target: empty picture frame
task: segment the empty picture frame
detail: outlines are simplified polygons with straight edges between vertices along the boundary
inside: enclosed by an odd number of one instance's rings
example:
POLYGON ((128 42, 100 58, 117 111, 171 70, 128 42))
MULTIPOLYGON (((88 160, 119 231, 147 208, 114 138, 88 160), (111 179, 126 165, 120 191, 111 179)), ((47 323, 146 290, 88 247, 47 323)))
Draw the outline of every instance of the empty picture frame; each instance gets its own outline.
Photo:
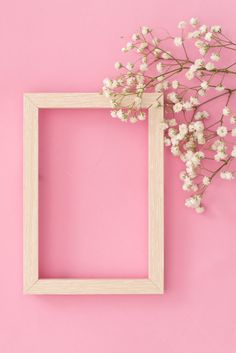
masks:
MULTIPOLYGON (((157 99, 156 94, 149 93, 143 94, 142 107, 148 109, 148 181, 149 185, 148 192, 148 277, 139 279, 132 278, 128 279, 82 279, 76 278, 70 279, 66 278, 56 279, 40 279, 38 267, 38 125, 39 109, 78 108, 112 108, 110 100, 99 93, 25 93, 24 98, 24 201, 24 283, 24 293, 31 294, 163 294, 164 250, 163 191, 163 130, 161 126, 163 118, 163 97, 159 98, 161 105, 157 107, 151 106, 157 99)), ((131 103, 134 98, 131 96, 126 99, 125 104, 131 103)))

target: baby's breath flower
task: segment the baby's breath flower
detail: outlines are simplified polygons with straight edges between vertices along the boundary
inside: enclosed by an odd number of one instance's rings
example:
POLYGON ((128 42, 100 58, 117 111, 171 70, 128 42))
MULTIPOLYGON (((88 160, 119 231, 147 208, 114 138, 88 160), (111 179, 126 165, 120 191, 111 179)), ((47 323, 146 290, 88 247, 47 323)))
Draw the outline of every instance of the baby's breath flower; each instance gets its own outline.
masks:
POLYGON ((231 133, 233 137, 236 137, 236 128, 232 129, 231 133))
POLYGON ((208 82, 207 81, 203 81, 200 86, 202 86, 200 87, 204 90, 207 90, 209 86, 208 87, 208 82))
POLYGON ((216 91, 220 91, 219 92, 224 90, 225 89, 223 85, 218 85, 217 87, 216 85, 216 89, 215 87, 216 91))
POLYGON ((177 47, 182 46, 183 42, 182 38, 180 37, 175 37, 174 39, 174 43, 177 47))
POLYGON ((230 123, 233 124, 235 124, 236 122, 236 116, 232 116, 230 119, 230 123))
POLYGON ((138 120, 135 116, 131 116, 129 119, 130 122, 132 123, 136 123, 138 120))
POLYGON ((143 72, 148 70, 148 66, 147 63, 142 63, 140 66, 140 70, 143 71, 143 72))
POLYGON ((160 40, 157 38, 153 38, 152 40, 152 44, 156 46, 160 43, 160 40))
POLYGON ((192 191, 196 192, 198 189, 198 185, 197 184, 193 184, 191 188, 192 191))
POLYGON ((217 151, 224 151, 225 149, 225 145, 224 141, 220 140, 215 140, 212 145, 211 148, 212 150, 217 151))
POLYGON ((215 25, 211 27, 211 31, 216 33, 221 32, 221 26, 217 25, 215 25))
POLYGON ((134 46, 132 42, 128 42, 126 45, 126 46, 127 51, 131 51, 129 50, 133 49, 134 46))
POLYGON ((162 52, 163 51, 158 48, 156 48, 153 50, 153 54, 157 57, 159 57, 162 52))
POLYGON ((199 100, 195 97, 192 97, 191 95, 190 100, 190 101, 193 106, 197 106, 199 104, 199 100))
POLYGON ((211 181, 209 177, 205 176, 204 176, 202 181, 203 185, 208 186, 209 185, 211 181))
POLYGON ((184 29, 185 28, 187 24, 186 21, 180 21, 178 24, 178 28, 180 29, 184 29))
POLYGON ((173 106, 173 109, 176 114, 177 113, 181 111, 182 111, 183 107, 183 105, 179 102, 177 103, 173 106))
POLYGON ((177 133, 176 129, 172 128, 171 127, 168 131, 169 138, 170 136, 171 138, 175 136, 177 133))
POLYGON ((112 112, 111 110, 111 116, 114 118, 118 117, 117 116, 117 111, 113 110, 112 112))
POLYGON ((144 25, 141 29, 142 34, 145 35, 146 35, 151 32, 151 29, 149 27, 145 26, 144 25))
POLYGON ((205 25, 203 25, 199 27, 199 30, 201 34, 203 34, 207 32, 208 27, 205 25))
POLYGON ((199 131, 196 135, 197 140, 198 144, 203 145, 207 142, 206 141, 205 137, 203 133, 199 133, 199 131))
POLYGON ((106 89, 106 87, 101 88, 103 89, 103 95, 108 98, 112 97, 111 96, 111 93, 109 89, 106 89))
POLYGON ((146 42, 142 42, 139 46, 137 50, 138 53, 140 53, 144 51, 148 46, 148 43, 146 42))
POLYGON ((112 80, 111 80, 107 78, 103 80, 103 83, 105 87, 110 88, 111 88, 112 84, 112 80))
POLYGON ((206 111, 201 111, 197 112, 194 116, 195 120, 199 120, 204 119, 209 117, 209 113, 206 111))
POLYGON ((192 70, 188 70, 185 74, 185 75, 188 80, 192 80, 194 77, 194 71, 192 70))
POLYGON ((163 88, 163 84, 161 83, 159 83, 155 85, 155 91, 158 92, 162 92, 163 88))
POLYGON ((114 66, 115 66, 116 69, 120 69, 122 66, 122 64, 121 63, 117 61, 114 66))
POLYGON ((208 27, 204 24, 205 25, 201 25, 199 28, 199 30, 201 34, 205 34, 208 30, 208 27))
POLYGON ((140 119, 141 121, 146 119, 146 114, 144 112, 140 112, 137 117, 139 121, 140 119))
POLYGON ((165 91, 169 86, 168 81, 164 81, 162 82, 163 88, 165 91))
POLYGON ((166 146, 170 146, 171 144, 171 140, 170 139, 165 137, 164 140, 165 147, 166 146))
POLYGON ((216 131, 217 135, 221 137, 225 137, 227 135, 228 131, 226 126, 219 126, 216 131))
POLYGON ((201 59, 196 59, 194 63, 194 64, 196 68, 200 68, 204 67, 204 63, 205 63, 204 59, 200 58, 201 59))
POLYGON ((198 40, 195 42, 195 46, 198 48, 200 48, 204 46, 204 42, 202 40, 198 40))
POLYGON ((168 129, 169 127, 168 123, 165 121, 164 120, 161 124, 161 128, 164 130, 168 129))
POLYGON ((193 123, 194 127, 194 130, 198 132, 202 132, 204 129, 204 125, 202 121, 198 121, 193 123))
POLYGON ((199 30, 195 30, 197 31, 192 32, 192 36, 191 34, 192 38, 194 38, 195 39, 200 37, 201 35, 201 31, 199 30))
POLYGON ((178 80, 174 80, 173 82, 172 80, 172 87, 173 89, 177 89, 179 87, 179 83, 178 80))
POLYGON ((194 150, 196 148, 196 144, 194 139, 190 137, 188 141, 188 143, 187 141, 185 145, 184 143, 184 146, 183 146, 185 150, 194 150))
POLYGON ((138 96, 136 98, 135 96, 134 103, 136 108, 140 108, 142 100, 142 98, 138 96))
POLYGON ((178 146, 172 146, 171 149, 171 153, 175 156, 179 156, 180 154, 180 150, 178 146))
POLYGON ((196 26, 197 25, 199 21, 198 22, 198 18, 192 18, 190 19, 190 23, 192 26, 196 26))
POLYGON ((113 80, 112 83, 111 88, 113 89, 117 88, 119 84, 117 80, 113 80))
POLYGON ((183 108, 183 109, 187 111, 188 110, 192 110, 193 108, 193 104, 189 101, 187 101, 182 104, 183 108))
POLYGON ((214 155, 214 159, 218 162, 219 162, 226 159, 227 158, 227 154, 225 152, 221 151, 218 150, 215 156, 214 155))
POLYGON ((167 96, 167 97, 172 103, 176 103, 180 101, 179 100, 178 96, 176 92, 170 92, 167 96))
POLYGON ((234 174, 232 172, 228 171, 224 171, 220 173, 220 177, 225 180, 230 180, 234 179, 234 174))
POLYGON ((124 117, 124 112, 120 109, 116 112, 116 116, 120 119, 124 117))
POLYGON ((206 95, 206 91, 202 89, 201 89, 199 90, 198 91, 198 95, 202 97, 206 95))
POLYGON ((209 47, 205 45, 199 48, 199 52, 202 56, 206 55, 209 47))
POLYGON ((183 182, 187 177, 187 175, 186 171, 181 171, 179 175, 180 178, 183 182))
POLYGON ((211 41, 212 37, 213 34, 211 32, 207 32, 204 38, 206 39, 204 40, 211 41))
POLYGON ((167 60, 171 58, 171 53, 169 52, 163 52, 162 57, 162 58, 167 60))
POLYGON ((137 82, 140 84, 143 84, 145 79, 143 75, 143 73, 138 73, 135 77, 137 82))
POLYGON ((163 70, 163 64, 160 62, 156 64, 156 70, 161 73, 163 70))
POLYGON ((202 76, 202 72, 200 71, 198 72, 196 71, 200 69, 200 65, 198 65, 194 63, 194 65, 193 63, 190 67, 190 70, 195 71, 193 72, 197 72, 196 73, 199 77, 202 76))
POLYGON ((201 203, 201 197, 200 195, 196 195, 191 197, 187 199, 186 198, 185 204, 186 206, 191 208, 195 208, 195 209, 199 207, 201 203))
POLYGON ((136 41, 140 39, 140 35, 138 33, 134 33, 131 38, 132 38, 132 41, 136 41))
POLYGON ((173 118, 173 119, 168 120, 168 123, 170 127, 174 127, 178 125, 177 124, 176 119, 173 118))
POLYGON ((126 81, 127 85, 130 86, 134 83, 135 79, 134 77, 128 77, 126 81))
POLYGON ((191 179, 188 177, 186 179, 185 177, 184 183, 182 187, 184 191, 188 191, 192 188, 193 184, 191 179))
POLYGON ((186 135, 188 133, 188 129, 187 124, 183 123, 179 125, 179 131, 181 134, 186 135))
POLYGON ((203 213, 205 210, 206 209, 202 206, 200 207, 195 208, 195 211, 199 214, 203 213))
POLYGON ((216 53, 212 53, 211 57, 210 57, 212 61, 216 61, 216 62, 220 60, 220 54, 216 53))
POLYGON ((126 64, 126 66, 127 70, 131 70, 130 71, 134 68, 134 64, 129 62, 126 64))
POLYGON ((189 32, 188 35, 188 39, 191 39, 200 37, 201 33, 200 31, 196 31, 192 32, 189 32))
POLYGON ((206 70, 211 71, 215 69, 215 67, 214 63, 210 62, 208 62, 205 66, 206 70))
POLYGON ((229 107, 226 106, 224 107, 222 112, 224 116, 227 116, 231 114, 231 111, 229 107))
POLYGON ((232 157, 236 158, 236 146, 233 146, 233 148, 231 154, 232 157))
POLYGON ((138 83, 136 86, 136 92, 138 93, 142 93, 144 89, 145 85, 142 83, 138 83))

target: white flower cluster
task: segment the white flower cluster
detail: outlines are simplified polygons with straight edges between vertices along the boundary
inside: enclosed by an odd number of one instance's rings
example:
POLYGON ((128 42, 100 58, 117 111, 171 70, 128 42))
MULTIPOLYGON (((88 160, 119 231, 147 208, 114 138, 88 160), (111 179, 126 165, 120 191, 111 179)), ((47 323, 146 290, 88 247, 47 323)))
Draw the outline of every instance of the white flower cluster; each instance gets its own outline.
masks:
POLYGON ((195 195, 191 197, 187 199, 186 198, 185 205, 188 207, 195 209, 197 213, 200 213, 204 212, 204 208, 205 207, 201 206, 201 201, 202 199, 200 195, 195 195))
POLYGON ((185 166, 180 175, 183 189, 191 193, 190 197, 186 200, 186 206, 195 209, 197 213, 203 213, 202 199, 207 188, 217 174, 224 180, 234 180, 234 170, 229 170, 232 166, 232 162, 236 157, 236 144, 233 140, 236 136, 236 116, 232 111, 230 100, 236 89, 225 85, 225 76, 236 73, 233 69, 235 63, 226 67, 221 64, 221 59, 225 50, 236 51, 236 44, 228 39, 222 32, 221 26, 217 25, 210 26, 200 23, 198 19, 194 17, 187 21, 179 21, 178 28, 180 33, 173 37, 164 38, 155 35, 153 30, 147 26, 141 27, 121 50, 124 53, 132 52, 132 60, 125 63, 118 61, 114 64, 119 73, 115 79, 106 78, 103 82, 103 94, 110 99, 113 107, 111 116, 125 122, 135 123, 146 119, 146 115, 142 107, 142 97, 145 92, 156 92, 156 100, 153 106, 157 108, 160 106, 159 99, 161 95, 165 95, 165 119, 162 124, 165 136, 164 141, 174 155, 181 159, 185 166), (207 103, 217 102, 218 98, 225 99, 225 104, 219 112, 218 119, 207 107, 207 103), (172 52, 166 49, 166 41, 171 41, 173 48, 172 52), (200 53, 193 58, 191 53, 200 53), (138 60, 134 60, 134 54, 138 55, 138 60))

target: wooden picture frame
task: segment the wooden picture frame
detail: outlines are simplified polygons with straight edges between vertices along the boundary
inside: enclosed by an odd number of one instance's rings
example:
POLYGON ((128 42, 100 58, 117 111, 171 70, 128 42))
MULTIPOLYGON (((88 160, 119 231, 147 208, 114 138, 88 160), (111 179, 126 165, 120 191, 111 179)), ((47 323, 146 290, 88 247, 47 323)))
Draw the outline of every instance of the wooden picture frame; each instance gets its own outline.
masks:
MULTIPOLYGON (((148 230, 148 252, 148 277, 141 279, 57 279, 40 279, 38 271, 38 121, 39 109, 44 108, 48 109, 59 108, 112 108, 109 99, 98 93, 26 93, 24 96, 24 270, 24 293, 31 294, 163 294, 164 251, 163 192, 163 131, 161 124, 163 117, 163 104, 159 107, 150 107, 156 99, 156 94, 149 93, 143 94, 142 107, 148 109, 149 172, 148 181, 149 185, 148 218, 149 229, 148 230)), ((133 97, 128 97, 126 103, 132 102, 133 97)), ((160 97, 161 104, 163 98, 160 97)))

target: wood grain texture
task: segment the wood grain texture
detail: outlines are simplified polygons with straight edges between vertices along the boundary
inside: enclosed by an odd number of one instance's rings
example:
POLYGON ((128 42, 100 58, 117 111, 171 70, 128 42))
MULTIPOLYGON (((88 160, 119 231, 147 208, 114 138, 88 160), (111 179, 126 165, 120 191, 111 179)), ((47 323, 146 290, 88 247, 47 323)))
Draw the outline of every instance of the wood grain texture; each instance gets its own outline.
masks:
POLYGON ((38 108, 32 103, 28 97, 24 97, 24 124, 23 153, 23 208, 24 246, 24 291, 27 291, 38 279, 38 108))
MULTIPOLYGON (((111 104, 109 99, 98 93, 28 93, 24 95, 24 292, 30 294, 163 294, 164 251, 164 229, 163 210, 164 206, 163 155, 163 131, 161 127, 161 123, 163 119, 163 97, 158 98, 162 107, 150 107, 156 100, 156 94, 148 93, 143 95, 142 108, 148 108, 149 171, 148 170, 149 178, 149 204, 148 208, 149 218, 149 235, 148 278, 144 279, 39 279, 38 272, 38 112, 39 108, 111 108, 111 104)), ((133 101, 134 97, 129 97, 124 104, 128 104, 133 101)))
MULTIPOLYGON (((161 124, 163 120, 163 108, 159 107, 160 108, 150 108, 149 111, 149 214, 149 279, 152 280, 155 285, 159 287, 161 293, 164 289, 164 234, 164 162, 163 153, 164 155, 163 130, 161 124)), ((162 99, 162 107, 163 105, 163 97, 162 99)))
MULTIPOLYGON (((26 93, 25 95, 39 108, 112 108, 112 105, 109 99, 103 95, 98 93, 26 93)), ((148 93, 143 95, 142 104, 143 108, 148 108, 156 99, 156 94, 148 93)), ((127 96, 123 101, 124 106, 133 102, 135 96, 127 96)))
POLYGON ((159 294, 161 293, 159 289, 151 280, 147 279, 39 279, 28 291, 29 294, 95 294, 93 295, 102 294, 159 294))

